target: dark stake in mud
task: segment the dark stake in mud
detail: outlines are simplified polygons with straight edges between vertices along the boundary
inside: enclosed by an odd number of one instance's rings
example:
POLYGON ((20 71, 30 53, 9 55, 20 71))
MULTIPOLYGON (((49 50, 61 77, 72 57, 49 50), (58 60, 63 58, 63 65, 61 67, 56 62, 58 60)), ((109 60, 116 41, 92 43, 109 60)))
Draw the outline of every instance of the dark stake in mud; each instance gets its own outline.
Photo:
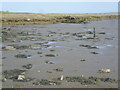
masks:
POLYGON ((92 29, 94 30, 93 33, 94 34, 93 36, 94 40, 96 38, 96 34, 95 27, 92 29))

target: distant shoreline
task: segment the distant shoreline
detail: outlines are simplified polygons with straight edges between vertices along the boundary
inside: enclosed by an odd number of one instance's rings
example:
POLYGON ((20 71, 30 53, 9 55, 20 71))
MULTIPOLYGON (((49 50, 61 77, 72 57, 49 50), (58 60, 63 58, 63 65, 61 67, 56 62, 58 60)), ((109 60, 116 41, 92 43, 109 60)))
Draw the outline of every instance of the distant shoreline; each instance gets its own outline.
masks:
POLYGON ((32 25, 39 24, 37 25, 41 24, 39 25, 44 24, 50 24, 65 23, 83 23, 85 24, 89 22, 90 21, 102 20, 113 19, 118 18, 119 15, 117 14, 101 14, 103 13, 99 14, 44 14, 28 13, 20 13, 4 12, 0 12, 2 13, 1 16, 2 14, 0 21, 2 21, 2 25, 32 25))

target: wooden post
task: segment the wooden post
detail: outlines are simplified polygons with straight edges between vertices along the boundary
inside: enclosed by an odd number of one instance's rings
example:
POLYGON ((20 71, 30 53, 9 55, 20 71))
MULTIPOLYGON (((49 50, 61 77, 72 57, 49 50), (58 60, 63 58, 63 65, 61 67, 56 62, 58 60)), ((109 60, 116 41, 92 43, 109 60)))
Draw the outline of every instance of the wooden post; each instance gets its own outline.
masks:
POLYGON ((94 34, 93 37, 95 40, 96 36, 95 27, 93 27, 93 31, 94 29, 93 34, 94 34))

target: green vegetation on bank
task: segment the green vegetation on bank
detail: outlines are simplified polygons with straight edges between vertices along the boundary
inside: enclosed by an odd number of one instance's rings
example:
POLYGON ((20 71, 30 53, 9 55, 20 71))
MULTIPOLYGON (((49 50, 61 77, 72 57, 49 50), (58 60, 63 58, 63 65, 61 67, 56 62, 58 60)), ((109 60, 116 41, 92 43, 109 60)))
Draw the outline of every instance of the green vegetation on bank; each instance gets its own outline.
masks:
POLYGON ((116 14, 45 14, 29 13, 21 13, 5 12, 0 12, 2 13, 1 15, 2 19, 1 17, 0 21, 2 21, 2 24, 5 25, 19 25, 34 24, 49 24, 64 23, 84 23, 84 24, 89 22, 90 21, 102 20, 107 19, 113 19, 118 17, 118 15, 116 14))

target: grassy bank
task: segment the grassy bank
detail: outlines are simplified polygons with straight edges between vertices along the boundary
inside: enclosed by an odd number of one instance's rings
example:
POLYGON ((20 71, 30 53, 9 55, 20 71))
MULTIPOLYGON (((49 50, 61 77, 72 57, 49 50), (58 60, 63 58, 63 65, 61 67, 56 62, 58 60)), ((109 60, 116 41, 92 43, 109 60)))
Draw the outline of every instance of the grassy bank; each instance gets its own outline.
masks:
POLYGON ((19 25, 34 24, 48 24, 63 23, 86 23, 90 21, 100 20, 109 19, 117 18, 119 16, 116 14, 41 14, 25 13, 14 13, 6 12, 2 12, 1 17, 2 17, 1 20, 3 25, 19 25))

